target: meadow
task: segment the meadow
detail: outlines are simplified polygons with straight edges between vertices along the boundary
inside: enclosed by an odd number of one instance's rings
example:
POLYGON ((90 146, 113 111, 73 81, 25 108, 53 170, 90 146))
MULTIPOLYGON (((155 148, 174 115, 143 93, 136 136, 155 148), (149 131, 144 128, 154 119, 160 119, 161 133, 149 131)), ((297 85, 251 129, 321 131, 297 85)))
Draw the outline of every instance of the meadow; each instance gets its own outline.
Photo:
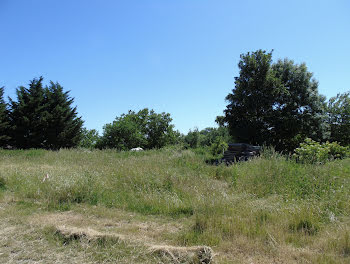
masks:
POLYGON ((118 152, 114 150, 82 150, 77 149, 56 151, 36 150, 0 150, 0 263, 98 263, 199 263, 201 258, 193 254, 186 257, 171 250, 189 252, 196 246, 209 246, 214 252, 214 263, 350 263, 350 159, 338 160, 322 164, 300 164, 269 149, 265 150, 260 157, 230 166, 213 166, 206 163, 207 156, 200 150, 186 150, 176 147, 138 152, 118 152), (169 249, 164 251, 154 250, 161 247, 169 249))

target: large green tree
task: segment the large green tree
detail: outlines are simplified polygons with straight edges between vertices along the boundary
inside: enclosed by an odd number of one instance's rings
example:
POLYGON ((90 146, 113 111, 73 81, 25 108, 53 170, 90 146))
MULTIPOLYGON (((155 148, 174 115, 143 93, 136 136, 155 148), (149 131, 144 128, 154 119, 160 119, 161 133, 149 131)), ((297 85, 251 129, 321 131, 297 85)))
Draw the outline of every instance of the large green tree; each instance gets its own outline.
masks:
POLYGON ((226 98, 229 103, 224 111, 225 115, 224 121, 227 122, 230 133, 237 141, 260 145, 265 144, 275 146, 277 150, 289 151, 293 150, 305 137, 310 137, 316 140, 324 140, 326 128, 324 127, 325 115, 325 98, 318 93, 318 85, 317 81, 313 79, 305 64, 296 64, 292 61, 287 59, 283 60, 279 60, 275 63, 272 62, 272 52, 268 52, 261 50, 250 52, 241 55, 241 59, 238 65, 239 69, 239 76, 235 78, 235 87, 232 91, 226 98))
POLYGON ((339 94, 335 97, 333 97, 329 100, 328 107, 328 120, 330 128, 330 141, 336 141, 343 145, 350 145, 350 96, 349 92, 347 93, 339 94))
POLYGON ((5 102, 3 97, 4 93, 4 87, 0 87, 0 148, 5 147, 9 144, 10 136, 9 137, 10 131, 10 125, 8 112, 7 105, 5 102))
POLYGON ((174 127, 171 123, 172 120, 169 113, 163 113, 159 114, 152 110, 145 108, 138 112, 130 111, 126 114, 122 114, 120 117, 116 117, 114 123, 106 124, 103 129, 103 134, 97 144, 97 148, 116 148, 122 150, 128 150, 135 147, 141 147, 147 149, 156 148, 160 148, 166 145, 175 143, 179 135, 178 132, 174 131, 174 127))
POLYGON ((74 99, 70 97, 68 91, 64 91, 62 86, 58 83, 55 83, 51 81, 49 86, 45 88, 46 104, 46 117, 45 138, 44 147, 50 149, 69 148, 77 146, 80 142, 82 135, 82 128, 83 122, 77 113, 77 108, 72 106, 74 99))
POLYGON ((10 98, 10 120, 12 127, 12 145, 18 148, 26 149, 29 148, 43 148, 52 149, 67 148, 76 146, 80 141, 82 122, 81 118, 77 116, 76 108, 71 106, 73 99, 69 97, 69 92, 64 92, 62 87, 57 83, 50 82, 50 86, 43 87, 43 76, 38 79, 33 79, 29 84, 28 88, 21 86, 16 90, 17 100, 15 101, 10 98))
POLYGON ((13 127, 12 144, 18 148, 43 148, 45 138, 44 133, 46 126, 46 116, 47 118, 46 101, 42 82, 43 80, 42 76, 38 79, 34 79, 29 83, 29 87, 20 86, 16 91, 17 101, 15 101, 10 98, 10 108, 11 106, 10 117, 11 123, 13 127))

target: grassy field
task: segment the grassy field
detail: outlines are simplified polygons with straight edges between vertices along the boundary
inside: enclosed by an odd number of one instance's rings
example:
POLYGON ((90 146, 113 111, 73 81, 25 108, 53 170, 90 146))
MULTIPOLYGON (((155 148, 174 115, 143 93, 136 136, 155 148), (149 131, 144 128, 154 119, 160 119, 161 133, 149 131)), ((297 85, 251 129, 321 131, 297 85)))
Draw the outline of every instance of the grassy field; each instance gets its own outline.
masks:
POLYGON ((38 150, 16 151, 0 150, 0 263, 198 263, 202 257, 197 254, 198 246, 209 246, 214 252, 214 263, 350 263, 350 159, 331 162, 324 165, 298 164, 272 151, 265 151, 261 157, 228 167, 206 165, 204 156, 191 150, 163 149, 135 153, 131 152, 70 150, 52 151, 38 150))

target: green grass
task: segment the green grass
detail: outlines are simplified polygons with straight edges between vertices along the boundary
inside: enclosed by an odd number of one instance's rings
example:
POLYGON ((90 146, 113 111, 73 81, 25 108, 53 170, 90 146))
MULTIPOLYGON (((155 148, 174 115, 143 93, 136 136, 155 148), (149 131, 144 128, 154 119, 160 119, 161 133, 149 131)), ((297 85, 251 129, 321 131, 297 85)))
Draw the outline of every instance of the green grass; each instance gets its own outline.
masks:
POLYGON ((69 210, 73 204, 86 204, 120 209, 145 215, 187 219, 190 224, 175 239, 179 245, 210 245, 222 250, 229 245, 245 249, 253 248, 262 254, 273 256, 283 254, 275 247, 311 248, 314 253, 303 257, 308 261, 316 263, 347 263, 350 259, 349 219, 350 207, 350 159, 333 161, 322 165, 299 164, 273 152, 265 152, 261 157, 231 166, 212 166, 205 163, 206 154, 173 148, 140 152, 118 152, 111 150, 98 151, 70 150, 50 151, 38 150, 0 151, 0 192, 13 195, 17 200, 39 204, 49 210, 69 210), (327 236, 328 230, 332 230, 332 234, 327 236))

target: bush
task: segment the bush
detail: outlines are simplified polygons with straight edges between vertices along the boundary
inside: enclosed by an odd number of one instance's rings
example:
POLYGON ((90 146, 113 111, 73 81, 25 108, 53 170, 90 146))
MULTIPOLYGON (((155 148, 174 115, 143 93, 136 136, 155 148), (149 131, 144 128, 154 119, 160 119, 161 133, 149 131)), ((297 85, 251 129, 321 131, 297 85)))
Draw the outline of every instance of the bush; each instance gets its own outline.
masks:
POLYGON ((223 153, 226 149, 227 151, 228 145, 224 140, 223 138, 219 137, 218 137, 211 146, 211 151, 214 156, 219 154, 223 154, 223 153))
POLYGON ((336 142, 331 143, 327 141, 327 142, 322 144, 311 139, 307 138, 304 142, 300 144, 300 147, 295 149, 293 156, 298 161, 302 163, 324 163, 331 160, 338 159, 342 159, 349 156, 349 148, 341 146, 336 142))

